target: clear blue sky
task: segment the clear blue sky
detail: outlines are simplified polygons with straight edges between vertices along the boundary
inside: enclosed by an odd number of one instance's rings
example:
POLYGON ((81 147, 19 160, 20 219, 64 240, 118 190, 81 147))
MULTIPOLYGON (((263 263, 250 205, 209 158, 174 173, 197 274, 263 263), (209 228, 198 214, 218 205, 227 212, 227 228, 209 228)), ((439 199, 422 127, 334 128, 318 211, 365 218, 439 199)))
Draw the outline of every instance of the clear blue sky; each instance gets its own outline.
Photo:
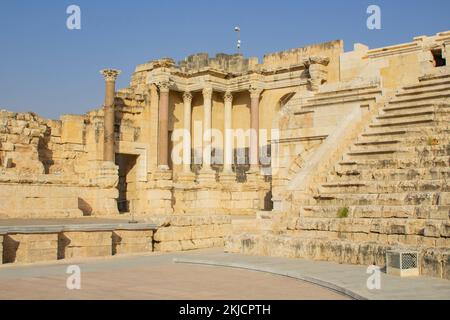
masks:
POLYGON ((124 70, 118 82, 118 88, 127 86, 135 65, 154 59, 167 56, 179 60, 192 53, 207 52, 211 55, 219 52, 234 53, 236 38, 233 27, 240 24, 242 31, 243 51, 246 56, 262 56, 266 53, 337 39, 344 39, 348 51, 354 42, 363 42, 372 48, 409 41, 416 35, 432 35, 439 31, 450 30, 450 0, 370 0, 322 0, 318 1, 288 0, 192 0, 188 1, 134 0, 67 0, 28 1, 22 0, 0 0, 0 108, 18 111, 34 111, 45 117, 57 118, 64 113, 80 114, 102 105, 103 95, 103 81, 98 71, 106 66, 124 70), (366 28, 366 10, 369 4, 378 4, 382 10, 382 30, 371 31, 366 28), (80 5, 82 14, 82 30, 70 31, 66 28, 66 8, 71 4, 80 5))

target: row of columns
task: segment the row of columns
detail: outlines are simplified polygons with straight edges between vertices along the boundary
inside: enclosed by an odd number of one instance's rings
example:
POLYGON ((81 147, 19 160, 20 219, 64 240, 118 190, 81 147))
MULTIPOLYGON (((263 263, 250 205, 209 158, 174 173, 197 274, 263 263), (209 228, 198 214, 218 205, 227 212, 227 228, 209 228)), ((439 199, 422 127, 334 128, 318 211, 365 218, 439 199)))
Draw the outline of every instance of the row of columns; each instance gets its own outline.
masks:
MULTIPOLYGON (((168 136, 169 84, 164 82, 158 85, 160 90, 159 111, 159 169, 168 169, 168 142, 169 138, 168 136)), ((208 87, 203 89, 203 145, 203 166, 202 171, 210 171, 211 167, 212 135, 211 137, 212 109, 212 104, 213 88, 208 87)), ((251 120, 250 127, 251 131, 250 140, 250 163, 253 168, 257 168, 259 164, 259 103, 262 90, 258 88, 250 88, 251 106, 251 120)), ((227 91, 224 96, 224 173, 232 173, 233 154, 232 129, 232 108, 233 96, 231 92, 227 91)), ((183 97, 184 110, 183 111, 184 116, 183 155, 183 171, 188 174, 191 170, 190 168, 191 160, 191 133, 192 101, 192 93, 188 92, 184 92, 183 97)))
MULTIPOLYGON (((112 69, 100 70, 105 80, 104 125, 104 161, 115 162, 115 135, 114 131, 115 117, 114 101, 115 95, 115 82, 121 71, 112 69)), ((168 129, 169 119, 169 98, 170 86, 169 82, 162 82, 158 84, 159 92, 159 122, 158 167, 162 170, 169 170, 169 133, 168 129)), ((203 98, 203 111, 204 116, 203 123, 203 141, 204 145, 203 156, 203 171, 207 171, 211 170, 211 165, 212 137, 211 133, 212 125, 212 104, 213 88, 207 87, 202 90, 203 98)), ((259 163, 259 105, 262 89, 253 87, 250 90, 251 104, 250 108, 251 112, 250 135, 250 163, 253 168, 258 167, 259 163)), ((232 92, 227 91, 224 96, 224 173, 232 173, 233 154, 232 113, 233 97, 232 92)), ((188 92, 183 92, 184 112, 183 161, 183 169, 185 173, 190 173, 191 157, 191 139, 192 93, 188 92)))

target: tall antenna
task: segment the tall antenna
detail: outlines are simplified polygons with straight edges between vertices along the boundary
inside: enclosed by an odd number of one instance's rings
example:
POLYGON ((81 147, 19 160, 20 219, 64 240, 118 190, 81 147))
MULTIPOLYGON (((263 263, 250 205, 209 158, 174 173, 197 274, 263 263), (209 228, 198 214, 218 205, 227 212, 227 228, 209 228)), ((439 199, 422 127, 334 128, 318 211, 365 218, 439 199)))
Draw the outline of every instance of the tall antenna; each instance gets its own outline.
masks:
POLYGON ((234 29, 237 34, 237 49, 239 55, 241 52, 241 39, 240 32, 241 30, 239 26, 236 26, 234 29))

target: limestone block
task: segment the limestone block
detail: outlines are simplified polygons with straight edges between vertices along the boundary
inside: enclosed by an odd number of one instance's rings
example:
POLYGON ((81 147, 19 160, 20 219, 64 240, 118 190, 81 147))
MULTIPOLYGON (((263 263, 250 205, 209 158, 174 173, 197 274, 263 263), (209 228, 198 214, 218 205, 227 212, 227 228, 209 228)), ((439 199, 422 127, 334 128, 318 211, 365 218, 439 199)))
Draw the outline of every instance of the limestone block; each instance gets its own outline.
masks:
POLYGON ((95 257, 108 256, 112 255, 112 232, 108 231, 94 231, 90 232, 66 232, 60 233, 58 239, 59 243, 58 256, 59 259, 65 259, 85 257, 95 257))
POLYGON ((188 240, 192 239, 192 227, 167 227, 163 228, 159 228, 154 234, 154 241, 159 242, 173 241, 180 240, 188 240))
POLYGON ((68 143, 83 144, 84 120, 84 116, 72 115, 63 115, 61 118, 62 123, 61 134, 61 143, 68 143))
POLYGON ((115 230, 112 234, 112 255, 118 254, 139 253, 149 252, 153 251, 153 230, 115 230))
POLYGON ((168 252, 185 251, 190 250, 203 249, 217 247, 221 247, 225 244, 223 238, 210 238, 208 239, 185 240, 179 241, 170 241, 155 243, 155 251, 160 252, 168 252))
POLYGON ((13 234, 5 235, 3 239, 3 253, 4 263, 32 263, 42 261, 50 261, 57 260, 58 254, 58 235, 56 234, 13 234))

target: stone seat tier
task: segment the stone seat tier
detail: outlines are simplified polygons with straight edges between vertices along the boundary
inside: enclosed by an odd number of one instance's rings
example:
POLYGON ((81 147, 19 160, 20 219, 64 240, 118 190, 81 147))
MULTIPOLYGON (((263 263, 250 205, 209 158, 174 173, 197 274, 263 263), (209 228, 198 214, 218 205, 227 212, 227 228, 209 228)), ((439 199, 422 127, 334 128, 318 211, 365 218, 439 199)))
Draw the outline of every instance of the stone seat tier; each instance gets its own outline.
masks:
POLYGON ((364 181, 358 180, 341 182, 325 183, 318 187, 318 193, 323 194, 346 193, 385 193, 408 192, 415 191, 430 192, 437 191, 446 192, 450 191, 450 186, 446 180, 439 180, 393 181, 364 181))
POLYGON ((360 159, 348 161, 340 161, 335 168, 336 171, 343 170, 377 169, 400 168, 430 167, 445 167, 450 165, 450 160, 448 156, 425 156, 420 158, 416 157, 400 157, 393 159, 360 159))
POLYGON ((407 87, 407 88, 403 90, 403 92, 397 94, 397 97, 407 97, 419 95, 423 94, 434 93, 445 92, 449 90, 450 90, 450 80, 446 80, 444 81, 426 84, 418 85, 415 87, 407 87))
POLYGON ((320 231, 343 232, 349 232, 385 234, 390 235, 394 234, 401 235, 422 235, 436 237, 450 238, 450 222, 445 220, 427 219, 401 218, 392 217, 388 218, 337 218, 339 217, 329 218, 301 217, 290 222, 290 228, 295 230, 306 231, 320 231), (436 230, 431 230, 427 231, 427 228, 436 230))
POLYGON ((365 205, 353 205, 349 206, 333 205, 326 206, 320 205, 305 205, 300 208, 299 215, 302 217, 329 218, 337 218, 339 210, 343 208, 348 208, 348 218, 406 218, 421 219, 444 220, 448 221, 449 218, 450 206, 424 205, 419 206, 415 205, 409 205, 405 204, 400 206, 396 205, 383 205, 367 204, 365 205))
POLYGON ((357 233, 349 234, 347 239, 328 238, 329 234, 320 235, 314 234, 310 235, 288 233, 278 234, 242 234, 233 236, 228 239, 225 250, 227 252, 237 252, 246 254, 276 256, 335 262, 338 263, 386 266, 386 251, 401 248, 419 251, 419 262, 422 275, 427 275, 442 278, 450 279, 450 249, 446 248, 437 248, 437 242, 434 238, 414 237, 410 237, 395 235, 379 235, 368 241, 363 237, 359 238, 357 233), (423 242, 420 238, 429 239, 423 242), (404 243, 409 240, 410 244, 404 243))
POLYGON ((368 193, 369 194, 363 193, 337 193, 317 194, 313 196, 315 204, 326 205, 364 205, 368 204, 381 205, 450 205, 450 192, 429 192, 411 191, 413 192, 389 193, 374 193, 376 194, 368 193))
POLYGON ((450 179, 450 167, 446 166, 441 167, 429 167, 399 168, 376 169, 346 170, 337 170, 334 174, 327 177, 327 182, 340 182, 358 179, 363 180, 386 180, 393 181, 416 180, 427 180, 450 179))
POLYGON ((450 85, 450 74, 446 74, 438 77, 430 78, 426 80, 421 80, 418 84, 410 85, 404 87, 404 90, 408 91, 409 90, 420 89, 422 88, 433 87, 437 85, 450 85))
POLYGON ((448 99, 450 96, 450 88, 436 92, 426 92, 412 96, 399 97, 395 99, 390 102, 391 106, 398 105, 408 105, 412 103, 423 103, 431 101, 436 102, 443 101, 444 99, 448 99))

